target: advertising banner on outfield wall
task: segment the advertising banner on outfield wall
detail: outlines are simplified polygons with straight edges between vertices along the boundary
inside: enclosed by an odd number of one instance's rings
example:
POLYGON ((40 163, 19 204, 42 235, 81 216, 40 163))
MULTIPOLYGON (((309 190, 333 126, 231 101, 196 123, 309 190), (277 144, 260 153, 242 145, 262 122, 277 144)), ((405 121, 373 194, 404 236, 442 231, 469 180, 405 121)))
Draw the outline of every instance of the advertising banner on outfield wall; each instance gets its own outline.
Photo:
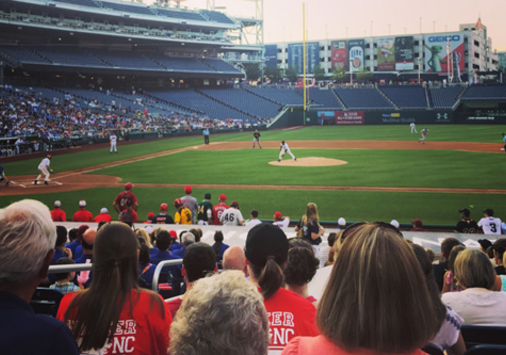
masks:
POLYGON ((335 111, 335 124, 338 125, 363 125, 364 123, 364 111, 335 111))
POLYGON ((400 37, 395 37, 395 70, 401 71, 404 70, 414 70, 414 54, 413 47, 414 43, 413 36, 404 36, 400 37))
POLYGON ((348 59, 350 63, 352 72, 357 72, 364 67, 364 52, 365 42, 362 38, 358 40, 348 40, 348 59))
POLYGON ((265 60, 265 64, 266 66, 277 67, 278 63, 277 62, 277 45, 273 44, 275 45, 266 45, 264 46, 265 50, 264 55, 265 60))
POLYGON ((371 111, 365 112, 364 122, 366 125, 371 124, 404 124, 409 125, 410 123, 421 124, 448 124, 453 123, 453 117, 454 119, 453 111, 425 111, 395 111, 385 112, 371 111))
MULTIPOLYGON (((288 44, 288 65, 293 67, 297 69, 298 74, 303 74, 303 43, 295 43, 293 44, 288 44)), ((319 49, 319 42, 310 42, 306 44, 307 46, 307 74, 312 74, 314 66, 320 64, 319 49)))
POLYGON ((382 37, 377 39, 377 71, 391 71, 395 70, 395 37, 382 37))
POLYGON ((345 40, 341 41, 331 41, 331 67, 332 71, 335 67, 342 67, 346 70, 348 70, 348 55, 347 44, 345 40))
POLYGON ((451 62, 447 52, 454 57, 453 62, 457 63, 462 73, 464 70, 464 36, 460 33, 447 33, 443 34, 432 34, 424 36, 425 43, 424 48, 424 55, 425 71, 438 73, 441 72, 447 72, 448 66, 451 62))

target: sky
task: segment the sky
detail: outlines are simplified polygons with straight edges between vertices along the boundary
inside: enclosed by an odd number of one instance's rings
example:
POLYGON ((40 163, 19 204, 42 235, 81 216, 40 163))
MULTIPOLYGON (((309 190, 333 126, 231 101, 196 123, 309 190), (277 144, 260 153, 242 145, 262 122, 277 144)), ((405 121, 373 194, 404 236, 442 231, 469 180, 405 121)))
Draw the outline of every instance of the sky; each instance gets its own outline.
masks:
MULTIPOLYGON (((403 0, 349 0, 345 1, 331 0, 264 0, 264 40, 266 44, 272 43, 302 41, 302 3, 306 2, 306 8, 308 40, 316 40, 346 38, 359 38, 371 35, 371 23, 373 36, 413 34, 420 33, 420 17, 422 25, 422 33, 435 32, 458 31, 459 24, 476 23, 480 15, 483 24, 487 27, 488 36, 492 38, 492 48, 501 51, 506 51, 506 0, 427 0, 423 1, 403 0)), ((255 17, 255 2, 243 0, 215 0, 215 6, 225 6, 226 10, 218 10, 233 16, 255 17)), ((207 0, 187 0, 181 4, 191 9, 206 9, 207 0)), ((144 0, 148 3, 154 0, 144 0)))

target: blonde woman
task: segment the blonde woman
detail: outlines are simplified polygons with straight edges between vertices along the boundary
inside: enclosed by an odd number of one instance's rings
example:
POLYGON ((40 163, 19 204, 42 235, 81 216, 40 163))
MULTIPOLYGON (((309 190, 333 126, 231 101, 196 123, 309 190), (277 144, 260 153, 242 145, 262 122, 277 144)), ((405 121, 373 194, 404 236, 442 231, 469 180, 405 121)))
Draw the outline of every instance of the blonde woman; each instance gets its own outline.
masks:
POLYGON ((319 245, 322 241, 321 236, 325 233, 325 229, 319 224, 319 218, 317 206, 315 203, 308 203, 306 211, 306 214, 303 215, 298 223, 295 227, 295 231, 298 232, 297 235, 308 242, 312 245, 319 245))
POLYGON ((151 241, 148 232, 144 229, 136 229, 135 232, 135 236, 143 238, 145 241, 147 246, 151 249, 153 248, 153 244, 152 246, 151 241))

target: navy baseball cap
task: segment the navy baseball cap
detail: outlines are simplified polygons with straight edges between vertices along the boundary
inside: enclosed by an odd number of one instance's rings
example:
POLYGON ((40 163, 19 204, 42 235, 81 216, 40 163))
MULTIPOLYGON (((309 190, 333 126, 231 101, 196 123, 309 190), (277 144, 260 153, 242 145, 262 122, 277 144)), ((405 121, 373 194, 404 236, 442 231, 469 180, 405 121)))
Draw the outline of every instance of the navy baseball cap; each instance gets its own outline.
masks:
POLYGON ((466 208, 463 209, 458 211, 460 212, 458 213, 462 213, 467 217, 471 216, 470 215, 470 210, 466 208))
POLYGON ((288 248, 288 241, 286 236, 282 229, 273 224, 261 223, 250 229, 247 235, 245 246, 245 255, 248 260, 256 266, 262 267, 266 264, 269 257, 273 257, 277 264, 282 264, 287 260, 288 248))
POLYGON ((487 216, 492 216, 494 215, 494 211, 491 209, 487 209, 483 211, 483 213, 489 215, 487 216))

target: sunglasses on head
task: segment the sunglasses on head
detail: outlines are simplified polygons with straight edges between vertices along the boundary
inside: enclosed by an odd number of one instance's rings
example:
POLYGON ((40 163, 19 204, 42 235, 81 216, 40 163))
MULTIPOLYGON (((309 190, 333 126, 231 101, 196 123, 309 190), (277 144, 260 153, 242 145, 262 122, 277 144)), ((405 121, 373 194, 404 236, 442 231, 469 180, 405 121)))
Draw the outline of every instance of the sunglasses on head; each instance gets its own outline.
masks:
POLYGON ((361 227, 367 224, 372 224, 376 225, 381 228, 384 228, 392 230, 401 237, 404 238, 402 233, 399 229, 388 223, 384 222, 374 222, 370 223, 364 222, 358 222, 347 227, 343 232, 341 236, 341 243, 350 235, 356 230, 361 227))

